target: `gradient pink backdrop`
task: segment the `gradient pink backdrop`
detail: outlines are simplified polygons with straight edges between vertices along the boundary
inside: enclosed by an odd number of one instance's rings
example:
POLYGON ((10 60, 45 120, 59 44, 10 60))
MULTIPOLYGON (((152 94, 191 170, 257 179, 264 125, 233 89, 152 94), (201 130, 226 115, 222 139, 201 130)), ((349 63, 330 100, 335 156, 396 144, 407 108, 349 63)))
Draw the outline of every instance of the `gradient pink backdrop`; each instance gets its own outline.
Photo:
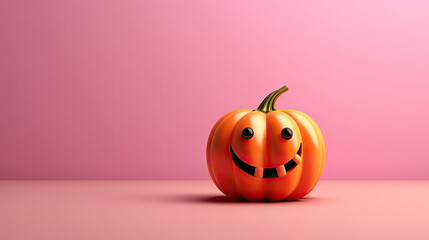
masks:
POLYGON ((114 1, 76 0, 3 1, 0 8, 0 179, 209 179, 205 159, 205 145, 211 127, 225 112, 242 108, 255 108, 268 93, 286 84, 291 90, 278 99, 277 108, 302 110, 314 118, 324 133, 327 150, 323 179, 429 179, 429 1, 338 1, 222 1, 176 0, 160 1, 118 0, 114 1))

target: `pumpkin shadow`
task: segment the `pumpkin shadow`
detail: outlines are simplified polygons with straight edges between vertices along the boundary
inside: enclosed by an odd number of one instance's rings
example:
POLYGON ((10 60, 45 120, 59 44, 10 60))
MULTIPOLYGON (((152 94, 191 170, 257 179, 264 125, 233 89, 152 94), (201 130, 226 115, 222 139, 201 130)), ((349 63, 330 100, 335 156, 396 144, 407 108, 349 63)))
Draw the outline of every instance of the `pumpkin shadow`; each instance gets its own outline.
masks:
POLYGON ((239 200, 241 199, 236 199, 226 196, 219 195, 217 196, 197 196, 193 198, 190 198, 189 200, 197 202, 206 203, 244 203, 249 201, 239 200))
POLYGON ((215 195, 217 196, 209 195, 201 195, 191 196, 187 195, 189 196, 176 196, 175 200, 177 201, 186 202, 203 203, 214 204, 257 204, 261 203, 272 204, 277 204, 281 203, 285 204, 290 203, 290 204, 295 203, 302 203, 319 202, 323 201, 326 199, 315 197, 305 197, 301 199, 296 200, 292 200, 276 201, 277 202, 269 201, 261 201, 257 202, 253 201, 249 201, 244 199, 239 199, 233 198, 223 195, 215 195))

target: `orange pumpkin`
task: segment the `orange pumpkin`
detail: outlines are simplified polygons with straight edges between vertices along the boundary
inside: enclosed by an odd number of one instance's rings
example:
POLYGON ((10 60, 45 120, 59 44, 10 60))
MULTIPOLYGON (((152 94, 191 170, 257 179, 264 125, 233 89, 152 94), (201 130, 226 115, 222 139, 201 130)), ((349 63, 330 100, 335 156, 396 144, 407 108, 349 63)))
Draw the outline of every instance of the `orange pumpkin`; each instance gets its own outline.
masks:
POLYGON ((284 92, 289 89, 285 86, 268 95, 256 110, 246 109, 229 112, 217 121, 210 134, 207 146, 207 162, 210 175, 215 184, 224 194, 236 198, 242 198, 252 201, 267 201, 295 200, 306 196, 316 185, 322 173, 325 156, 325 145, 320 129, 308 115, 296 110, 276 110, 274 106, 276 99, 284 92))

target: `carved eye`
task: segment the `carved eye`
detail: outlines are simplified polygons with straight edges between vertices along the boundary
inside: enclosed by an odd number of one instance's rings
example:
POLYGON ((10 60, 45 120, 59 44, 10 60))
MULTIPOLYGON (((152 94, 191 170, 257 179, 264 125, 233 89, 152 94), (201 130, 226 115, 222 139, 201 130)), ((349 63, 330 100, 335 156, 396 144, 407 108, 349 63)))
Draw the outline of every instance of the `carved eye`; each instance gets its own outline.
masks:
POLYGON ((281 132, 282 139, 283 138, 287 140, 291 139, 293 135, 293 131, 289 128, 283 128, 281 132))
POLYGON ((253 137, 254 133, 253 129, 249 128, 244 128, 242 132, 242 137, 245 139, 249 139, 253 137))

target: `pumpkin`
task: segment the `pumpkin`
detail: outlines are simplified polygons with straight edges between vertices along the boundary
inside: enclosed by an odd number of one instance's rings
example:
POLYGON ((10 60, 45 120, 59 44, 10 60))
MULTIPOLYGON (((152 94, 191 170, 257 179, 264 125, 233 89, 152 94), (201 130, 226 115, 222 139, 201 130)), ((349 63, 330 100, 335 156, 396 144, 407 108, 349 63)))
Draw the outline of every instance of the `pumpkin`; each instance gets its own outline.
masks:
POLYGON ((231 197, 255 201, 275 201, 300 199, 310 193, 317 183, 322 173, 325 157, 325 144, 320 130, 314 120, 304 113, 296 110, 275 110, 275 103, 278 97, 289 89, 285 86, 268 95, 256 110, 246 109, 232 111, 226 114, 217 121, 212 129, 208 139, 206 155, 209 173, 216 186, 225 194, 231 197))

